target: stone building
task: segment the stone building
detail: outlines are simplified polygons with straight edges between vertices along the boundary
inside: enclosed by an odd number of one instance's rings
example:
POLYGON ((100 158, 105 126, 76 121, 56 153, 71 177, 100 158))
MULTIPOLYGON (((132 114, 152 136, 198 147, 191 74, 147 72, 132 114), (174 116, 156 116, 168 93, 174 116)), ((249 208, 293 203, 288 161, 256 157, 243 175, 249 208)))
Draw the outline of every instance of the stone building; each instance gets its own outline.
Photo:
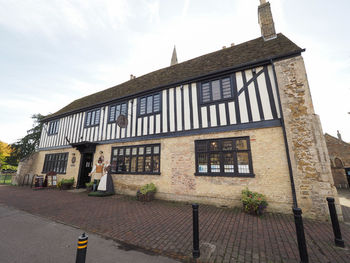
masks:
POLYGON ((133 195, 141 185, 152 182, 156 184, 158 191, 155 197, 170 200, 193 201, 217 205, 240 206, 241 191, 246 188, 266 194, 269 204, 268 210, 290 213, 292 205, 302 207, 305 216, 323 218, 328 214, 326 196, 333 196, 339 204, 331 173, 328 154, 319 119, 314 111, 302 55, 303 50, 282 34, 276 34, 269 3, 261 0, 258 15, 262 36, 258 38, 180 63, 173 56, 171 66, 137 77, 132 76, 130 80, 105 90, 76 100, 45 118, 39 151, 31 172, 41 174, 53 170, 58 173, 60 178, 75 177, 77 187, 83 187, 90 179, 88 175, 92 165, 101 157, 112 165, 113 177, 116 192, 133 195))
POLYGON ((327 146, 331 164, 331 169, 335 186, 338 188, 349 188, 350 180, 350 144, 343 141, 338 130, 338 139, 326 133, 324 136, 326 141, 327 146))

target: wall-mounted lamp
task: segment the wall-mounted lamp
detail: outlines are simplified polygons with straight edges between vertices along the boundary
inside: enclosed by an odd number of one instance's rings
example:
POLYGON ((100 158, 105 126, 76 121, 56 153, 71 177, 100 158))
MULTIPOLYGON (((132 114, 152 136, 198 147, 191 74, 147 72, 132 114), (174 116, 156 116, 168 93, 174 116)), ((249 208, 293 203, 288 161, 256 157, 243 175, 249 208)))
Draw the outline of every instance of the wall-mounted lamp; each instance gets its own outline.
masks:
POLYGON ((103 154, 103 151, 98 152, 101 154, 103 154))

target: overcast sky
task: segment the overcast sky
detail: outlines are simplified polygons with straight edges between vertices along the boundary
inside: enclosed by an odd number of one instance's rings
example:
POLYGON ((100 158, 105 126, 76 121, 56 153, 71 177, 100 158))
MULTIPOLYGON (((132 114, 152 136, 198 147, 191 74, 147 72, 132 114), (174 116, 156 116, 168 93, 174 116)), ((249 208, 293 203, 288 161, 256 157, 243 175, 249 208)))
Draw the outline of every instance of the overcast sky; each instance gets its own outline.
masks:
MULTIPOLYGON (((259 37, 260 33, 257 16, 258 0, 109 0, 28 0, 18 1, 0 0, 0 140, 11 143, 24 136, 32 124, 31 115, 38 113, 45 115, 55 112, 72 101, 81 97, 129 80, 131 74, 138 76, 169 66, 173 48, 175 44, 180 62, 220 49, 233 43, 238 44, 259 37)), ((315 110, 320 116, 324 132, 335 136, 339 129, 344 140, 350 142, 350 54, 349 19, 350 3, 346 0, 335 0, 331 1, 319 0, 270 0, 277 33, 281 32, 301 47, 307 49, 303 54, 305 62, 315 110)))

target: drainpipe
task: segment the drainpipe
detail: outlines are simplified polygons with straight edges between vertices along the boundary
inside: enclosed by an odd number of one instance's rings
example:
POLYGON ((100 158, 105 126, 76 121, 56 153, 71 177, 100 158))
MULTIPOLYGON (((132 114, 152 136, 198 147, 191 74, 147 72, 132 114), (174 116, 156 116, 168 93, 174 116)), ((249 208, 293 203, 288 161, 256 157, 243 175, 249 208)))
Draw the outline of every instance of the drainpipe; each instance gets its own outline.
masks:
POLYGON ((279 106, 281 117, 281 122, 283 133, 284 140, 286 152, 287 160, 288 164, 289 174, 291 184, 291 188, 293 201, 293 207, 295 208, 299 207, 298 206, 295 187, 293 173, 290 156, 289 149, 286 132, 285 125, 285 123, 282 109, 282 105, 278 86, 276 73, 274 64, 272 58, 270 61, 272 65, 273 72, 275 84, 276 85, 277 95, 279 102, 279 106))

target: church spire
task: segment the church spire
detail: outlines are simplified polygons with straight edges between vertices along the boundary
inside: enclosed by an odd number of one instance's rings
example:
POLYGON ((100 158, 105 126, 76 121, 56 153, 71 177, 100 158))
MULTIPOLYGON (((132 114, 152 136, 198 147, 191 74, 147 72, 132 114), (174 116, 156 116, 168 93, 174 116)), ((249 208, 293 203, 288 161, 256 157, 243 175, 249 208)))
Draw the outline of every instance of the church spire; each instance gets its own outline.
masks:
POLYGON ((172 55, 171 62, 170 66, 172 66, 176 64, 178 64, 177 53, 176 52, 176 48, 175 45, 173 51, 172 55))

